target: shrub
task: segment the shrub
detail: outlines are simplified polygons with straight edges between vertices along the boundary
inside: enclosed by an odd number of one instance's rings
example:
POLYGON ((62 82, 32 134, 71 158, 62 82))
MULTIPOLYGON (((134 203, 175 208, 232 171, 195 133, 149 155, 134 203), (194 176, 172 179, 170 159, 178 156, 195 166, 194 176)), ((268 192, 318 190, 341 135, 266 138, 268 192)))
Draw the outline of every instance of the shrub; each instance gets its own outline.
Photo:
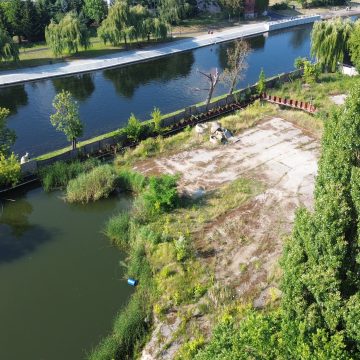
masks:
POLYGON ((90 171, 90 170, 99 165, 99 161, 95 159, 90 159, 84 162, 81 162, 78 160, 72 162, 68 162, 58 161, 51 165, 44 167, 39 170, 39 174, 43 187, 45 191, 50 191, 55 189, 59 189, 65 188, 70 180, 78 176, 79 174, 90 171))
POLYGON ((161 112, 156 106, 151 114, 152 120, 154 124, 154 129, 156 133, 161 134, 163 131, 163 121, 162 117, 161 112))
POLYGON ((119 171, 118 178, 118 183, 120 188, 125 190, 132 191, 138 193, 142 191, 145 187, 147 183, 147 180, 145 176, 140 173, 127 169, 122 169, 119 171))
POLYGON ((9 185, 14 186, 20 181, 21 175, 21 167, 19 162, 15 155, 12 153, 9 157, 5 157, 5 155, 0 153, 0 187, 7 186, 9 185))
POLYGON ((142 131, 142 127, 141 122, 137 119, 133 113, 132 113, 129 119, 128 118, 128 123, 126 127, 124 129, 125 134, 126 134, 128 139, 132 141, 137 142, 141 139, 140 138, 142 131))
POLYGON ((176 360, 193 360, 195 355, 197 354, 200 349, 204 347, 205 343, 204 337, 200 335, 200 337, 194 339, 184 344, 180 350, 177 355, 176 360))
POLYGON ((271 6, 272 10, 287 10, 289 7, 287 3, 285 2, 281 2, 279 3, 275 3, 275 4, 271 6))
POLYGON ((307 60, 306 57, 297 57, 294 62, 294 66, 296 69, 300 69, 304 68, 304 64, 307 60))
POLYGON ((257 85, 257 90, 258 94, 261 94, 265 92, 266 90, 266 79, 265 74, 263 68, 262 68, 260 73, 259 75, 259 79, 257 85))
POLYGON ((316 65, 318 64, 313 64, 309 61, 305 61, 304 64, 304 71, 303 78, 305 82, 309 84, 317 82, 320 75, 320 71, 318 66, 316 65))
POLYGON ((177 177, 170 175, 164 175, 160 177, 153 176, 149 178, 149 184, 147 190, 143 193, 142 198, 145 209, 150 216, 158 214, 163 212, 168 211, 176 207, 179 202, 179 198, 177 190, 177 177))
POLYGON ((81 174, 76 178, 70 181, 68 184, 66 192, 66 200, 69 202, 76 202, 87 203, 92 200, 95 201, 99 199, 108 197, 111 192, 113 192, 116 186, 116 177, 115 172, 112 166, 108 165, 103 165, 97 167, 93 169, 87 173, 81 174))
POLYGON ((123 212, 110 218, 107 223, 105 229, 105 233, 112 241, 115 245, 124 250, 126 250, 128 246, 129 240, 130 221, 130 217, 127 212, 123 212))
POLYGON ((182 234, 175 242, 175 246, 177 258, 178 261, 183 261, 187 258, 189 257, 190 252, 188 242, 184 236, 182 234))

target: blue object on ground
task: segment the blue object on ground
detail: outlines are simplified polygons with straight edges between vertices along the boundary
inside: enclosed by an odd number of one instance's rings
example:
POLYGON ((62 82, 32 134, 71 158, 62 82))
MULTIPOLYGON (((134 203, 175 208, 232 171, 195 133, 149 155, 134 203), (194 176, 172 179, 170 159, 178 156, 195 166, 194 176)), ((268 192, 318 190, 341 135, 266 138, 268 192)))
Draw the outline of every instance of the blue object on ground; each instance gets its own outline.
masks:
POLYGON ((132 286, 136 286, 138 284, 138 280, 136 280, 131 278, 130 277, 127 281, 128 284, 132 286))

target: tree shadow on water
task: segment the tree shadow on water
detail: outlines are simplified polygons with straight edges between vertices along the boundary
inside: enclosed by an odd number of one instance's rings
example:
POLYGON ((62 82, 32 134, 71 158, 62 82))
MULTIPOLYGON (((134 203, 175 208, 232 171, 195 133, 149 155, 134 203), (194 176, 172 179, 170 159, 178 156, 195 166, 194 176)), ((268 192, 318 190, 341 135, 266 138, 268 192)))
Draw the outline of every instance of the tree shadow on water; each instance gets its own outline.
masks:
POLYGON ((24 233, 19 237, 14 236, 11 232, 11 227, 7 225, 0 224, 0 265, 3 263, 8 263, 16 260, 20 258, 28 255, 34 251, 42 244, 52 239, 50 233, 41 227, 37 225, 32 226, 31 229, 24 233))
POLYGON ((0 204, 0 264, 14 261, 34 251, 42 244, 52 239, 51 233, 40 226, 31 224, 29 221, 29 217, 33 210, 32 205, 24 199, 20 199, 14 203, 3 205, 4 201, 0 204))

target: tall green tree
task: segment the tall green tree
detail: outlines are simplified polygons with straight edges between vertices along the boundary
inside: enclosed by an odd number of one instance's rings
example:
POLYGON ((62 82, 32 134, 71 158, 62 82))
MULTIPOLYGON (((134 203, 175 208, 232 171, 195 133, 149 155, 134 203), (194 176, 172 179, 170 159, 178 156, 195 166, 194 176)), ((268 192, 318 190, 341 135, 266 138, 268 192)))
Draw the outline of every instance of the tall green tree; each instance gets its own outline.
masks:
POLYGON ((83 125, 80 119, 78 106, 76 102, 73 98, 70 92, 66 91, 62 91, 56 95, 53 101, 53 107, 55 108, 56 112, 50 116, 50 121, 53 126, 59 131, 63 132, 66 136, 68 141, 72 141, 72 148, 76 150, 77 139, 83 135, 83 125))
POLYGON ((159 18, 163 21, 170 24, 175 25, 173 24, 178 24, 181 19, 184 19, 191 10, 191 7, 189 3, 183 0, 160 0, 159 7, 158 5, 159 18))
POLYGON ((9 27, 8 31, 11 36, 17 36, 19 41, 20 44, 21 42, 21 36, 23 36, 24 35, 21 21, 21 16, 23 9, 23 2, 20 0, 8 0, 3 3, 4 12, 7 20, 7 22, 9 27))
POLYGON ((0 60, 10 60, 17 61, 19 58, 19 51, 18 47, 14 42, 12 38, 9 35, 6 30, 0 28, 0 60))
POLYGON ((80 47, 87 48, 91 45, 89 39, 90 35, 87 28, 80 20, 78 16, 73 12, 69 12, 58 24, 53 21, 46 27, 45 31, 45 35, 47 44, 50 48, 56 57, 66 52, 70 53, 77 53, 80 47))
POLYGON ((360 351, 360 227, 360 82, 352 88, 344 107, 334 111, 325 123, 325 129, 322 142, 322 154, 319 162, 315 190, 315 203, 313 213, 303 208, 297 212, 293 233, 285 248, 283 263, 284 272, 283 281, 283 333, 287 351, 286 358, 303 359, 358 359, 360 351))
POLYGON ((128 2, 125 0, 117 0, 114 5, 110 7, 108 15, 106 19, 102 23, 98 30, 99 35, 105 43, 110 42, 114 46, 118 46, 124 39, 126 43, 130 30, 129 31, 130 17, 130 8, 128 2))
POLYGON ((21 22, 22 32, 26 39, 30 41, 36 40, 41 36, 41 32, 44 29, 41 29, 39 21, 40 19, 37 9, 32 0, 27 0, 23 3, 21 15, 19 21, 21 22))
POLYGON ((334 72, 336 69, 339 62, 343 62, 345 51, 346 53, 349 38, 354 26, 350 19, 343 20, 340 17, 332 20, 315 22, 311 35, 311 55, 315 57, 320 66, 325 70, 334 72))
POLYGON ((357 20, 354 25, 353 30, 350 35, 349 39, 348 44, 351 60, 354 65, 359 72, 360 70, 360 21, 358 20, 357 20))
POLYGON ((107 5, 105 1, 103 0, 84 0, 84 12, 87 17, 92 20, 99 24, 100 24, 102 20, 106 17, 107 13, 107 5))

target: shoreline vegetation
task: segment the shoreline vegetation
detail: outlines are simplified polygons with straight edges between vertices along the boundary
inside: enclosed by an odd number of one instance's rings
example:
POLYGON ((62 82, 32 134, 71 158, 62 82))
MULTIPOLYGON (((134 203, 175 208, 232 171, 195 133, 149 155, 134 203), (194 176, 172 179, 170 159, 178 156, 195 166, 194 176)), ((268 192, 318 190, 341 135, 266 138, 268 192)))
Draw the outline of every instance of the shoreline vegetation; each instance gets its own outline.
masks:
MULTIPOLYGON (((328 95, 339 94, 345 91, 353 81, 351 78, 342 75, 338 73, 330 74, 322 74, 318 83, 313 84, 311 88, 307 88, 302 85, 301 79, 296 79, 286 83, 280 84, 266 90, 269 95, 273 95, 280 96, 284 98, 290 98, 311 103, 322 111, 321 109, 327 109, 334 105, 328 95)), ((91 143, 112 137, 121 135, 125 128, 123 127, 89 139, 78 142, 78 149, 81 149, 82 147, 91 143)), ((33 160, 46 160, 64 153, 71 150, 71 145, 36 157, 33 160)), ((180 109, 171 113, 161 114, 161 120, 162 122, 168 118, 184 111, 186 109, 180 109)), ((226 98, 229 94, 224 94, 212 99, 212 102, 226 98)), ((152 120, 141 121, 142 126, 146 126, 150 124, 152 120)), ((234 92, 235 97, 236 95, 248 89, 241 89, 234 92)), ((269 81, 276 79, 280 76, 279 75, 266 79, 269 81)), ((191 106, 201 106, 205 103, 204 101, 191 106)))
MULTIPOLYGON (((281 315, 277 295, 266 310, 255 310, 247 303, 232 302, 232 293, 230 288, 219 289, 213 274, 207 269, 197 255, 195 240, 204 227, 242 205, 264 190, 265 184, 255 179, 239 178, 197 199, 178 193, 176 175, 146 176, 132 169, 136 164, 183 151, 191 151, 207 145, 207 137, 199 137, 191 128, 170 137, 148 138, 124 153, 117 155, 112 165, 104 165, 91 159, 83 163, 65 164, 54 164, 44 169, 41 175, 44 189, 63 188, 67 194, 72 183, 89 174, 98 166, 112 167, 111 173, 117 178, 110 189, 130 192, 134 195, 133 206, 129 213, 114 214, 104 226, 104 232, 112 244, 128 254, 126 262, 126 275, 140 281, 136 291, 125 308, 121 310, 115 318, 111 334, 106 337, 87 355, 89 360, 126 359, 139 356, 155 325, 166 319, 166 314, 175 311, 181 324, 170 339, 158 339, 169 343, 182 338, 175 359, 193 359, 198 353, 199 359, 208 359, 217 339, 224 331, 232 337, 238 330, 235 319, 239 320, 245 331, 259 323, 264 328, 274 325, 277 332, 281 315), (191 325, 194 312, 207 317, 215 327, 210 345, 205 347, 210 337, 191 325), (214 305, 223 300, 223 306, 214 305), (214 299, 215 303, 209 301, 205 299, 214 299)), ((323 130, 323 117, 335 107, 328 96, 346 93, 356 84, 357 78, 348 78, 339 74, 321 74, 317 83, 305 86, 300 78, 266 92, 310 100, 321 110, 316 117, 293 110, 280 109, 274 105, 258 101, 241 111, 219 119, 222 125, 237 135, 267 118, 279 116, 312 134, 315 138, 320 138, 323 130)), ((93 201, 96 197, 77 196, 76 201, 93 201)), ((79 193, 87 193, 88 185, 79 188, 79 193)), ((96 176, 101 178, 105 172, 99 171, 96 176)))

